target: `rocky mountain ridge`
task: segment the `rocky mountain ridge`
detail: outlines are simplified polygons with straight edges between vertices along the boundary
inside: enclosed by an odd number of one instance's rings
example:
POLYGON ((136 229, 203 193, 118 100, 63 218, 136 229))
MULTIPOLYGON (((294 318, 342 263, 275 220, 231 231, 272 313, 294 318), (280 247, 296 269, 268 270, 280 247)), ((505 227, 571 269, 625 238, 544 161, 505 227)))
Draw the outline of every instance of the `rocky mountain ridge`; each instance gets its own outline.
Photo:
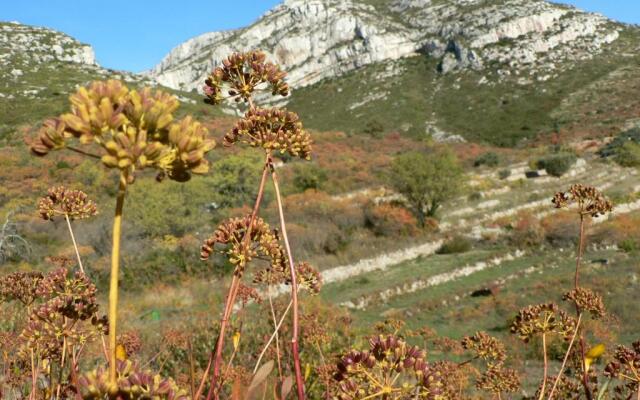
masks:
POLYGON ((540 0, 287 0, 264 15, 249 27, 232 31, 208 33, 189 40, 174 49, 147 74, 162 84, 176 89, 189 90, 199 89, 210 70, 230 52, 259 48, 264 50, 289 72, 289 82, 294 88, 308 86, 323 80, 337 77, 366 65, 409 57, 421 53, 438 60, 438 70, 444 74, 467 70, 495 70, 498 79, 505 75, 523 75, 523 84, 550 78, 569 61, 592 58, 618 39, 622 25, 613 22, 598 14, 586 13, 571 7, 540 0))

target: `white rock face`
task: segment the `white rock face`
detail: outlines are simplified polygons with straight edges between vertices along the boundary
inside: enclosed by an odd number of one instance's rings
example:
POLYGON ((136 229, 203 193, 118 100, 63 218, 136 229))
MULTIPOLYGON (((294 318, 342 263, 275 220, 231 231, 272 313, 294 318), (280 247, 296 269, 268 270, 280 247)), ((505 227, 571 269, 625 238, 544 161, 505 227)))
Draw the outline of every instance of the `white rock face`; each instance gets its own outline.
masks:
POLYGON ((240 30, 208 33, 189 40, 172 50, 159 64, 146 74, 169 87, 186 90, 200 89, 209 72, 230 52, 262 49, 289 73, 289 83, 294 87, 306 86, 327 78, 335 77, 367 64, 407 57, 420 52, 439 59, 441 72, 448 73, 469 68, 480 70, 490 63, 498 62, 506 66, 504 74, 509 75, 526 68, 553 69, 558 61, 591 57, 600 52, 603 47, 617 39, 619 27, 600 15, 587 13, 541 0, 389 0, 387 5, 381 5, 376 8, 362 0, 288 0, 264 15, 252 25, 240 30))
POLYGON ((22 63, 40 63, 54 60, 89 65, 97 65, 93 48, 88 45, 82 44, 65 34, 45 28, 29 26, 16 23, 0 23, 0 52, 3 56, 0 60, 0 66, 11 63, 15 64, 18 57, 22 63))

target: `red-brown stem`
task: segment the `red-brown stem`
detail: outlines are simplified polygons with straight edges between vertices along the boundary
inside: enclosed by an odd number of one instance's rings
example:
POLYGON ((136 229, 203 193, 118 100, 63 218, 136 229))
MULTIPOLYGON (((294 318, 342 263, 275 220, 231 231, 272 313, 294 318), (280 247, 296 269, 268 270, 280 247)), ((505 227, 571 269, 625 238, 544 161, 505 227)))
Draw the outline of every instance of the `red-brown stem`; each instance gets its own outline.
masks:
MULTIPOLYGON (((210 387, 207 396, 207 400, 211 400, 212 396, 217 400, 219 399, 218 380, 219 380, 222 361, 222 355, 224 347, 225 334, 229 319, 233 310, 233 305, 235 301, 240 281, 240 277, 235 273, 228 293, 216 347, 213 365, 213 373, 210 387)), ((249 245, 251 234, 251 230, 255 220, 263 197, 265 184, 271 163, 271 155, 267 153, 257 197, 253 209, 247 230, 243 239, 245 248, 249 245)))
POLYGON ((205 383, 211 369, 211 367, 214 357, 214 352, 212 351, 209 358, 207 366, 204 372, 197 391, 195 395, 193 396, 193 400, 199 400, 204 388, 205 383))
POLYGON ((586 367, 585 352, 585 343, 584 338, 581 334, 580 341, 580 347, 582 363, 583 375, 582 383, 584 387, 587 400, 593 400, 593 396, 588 380, 588 372, 586 367))
MULTIPOLYGON (((580 216, 580 227, 578 248, 576 260, 576 267, 574 283, 575 289, 577 290, 579 286, 579 273, 582 257, 584 250, 585 217, 581 207, 580 216)), ((592 400, 593 396, 588 380, 588 372, 586 368, 585 355, 585 343, 584 338, 581 333, 580 338, 580 348, 583 372, 582 383, 584 387, 587 400, 592 400)), ((576 303, 576 313, 579 317, 581 313, 580 308, 576 303)))
POLYGON ((580 228, 578 248, 577 258, 576 263, 576 267, 574 283, 575 289, 577 289, 579 284, 579 270, 581 262, 582 254, 584 250, 584 238, 585 218, 584 214, 580 213, 580 228))
POLYGON ((538 400, 543 400, 545 392, 547 376, 548 374, 548 360, 547 356, 546 335, 544 331, 542 335, 543 355, 544 364, 543 377, 542 386, 540 392, 540 394, 538 400))
POLYGON ((571 350, 577 336, 578 331, 580 326, 582 317, 582 313, 579 313, 578 320, 573 334, 567 350, 564 357, 561 367, 557 375, 551 390, 549 394, 548 400, 552 400, 554 392, 566 366, 566 364, 570 355, 571 350))
POLYGON ((191 398, 194 399, 195 391, 195 370, 194 366, 193 349, 192 338, 190 337, 189 336, 188 341, 189 360, 190 378, 190 390, 191 398))
POLYGON ((291 292, 293 312, 293 318, 292 337, 291 341, 292 347, 292 354, 294 361, 294 366, 296 381, 298 400, 305 400, 304 384, 302 376, 298 344, 299 322, 299 315, 297 291, 297 275, 295 270, 295 266, 287 235, 282 203, 277 176, 273 167, 271 173, 275 191, 283 240, 287 254, 291 276, 291 292))

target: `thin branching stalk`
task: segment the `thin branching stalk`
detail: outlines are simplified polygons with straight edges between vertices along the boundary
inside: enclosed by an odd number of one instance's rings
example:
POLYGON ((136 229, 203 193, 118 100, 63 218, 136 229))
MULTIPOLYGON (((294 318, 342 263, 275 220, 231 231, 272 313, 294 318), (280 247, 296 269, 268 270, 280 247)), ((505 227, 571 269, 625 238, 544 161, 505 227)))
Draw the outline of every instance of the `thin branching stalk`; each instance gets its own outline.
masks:
POLYGON ((83 274, 85 273, 81 259, 79 252, 79 251, 75 238, 71 225, 70 220, 68 214, 64 213, 65 217, 72 241, 76 255, 78 263, 80 270, 83 274))
POLYGON ((582 371, 583 369, 582 383, 584 387, 587 400, 593 400, 593 394, 591 389, 589 385, 588 376, 588 371, 586 367, 585 353, 585 341, 583 336, 581 334, 580 340, 580 344, 582 371))
POLYGON ((281 318, 274 330, 270 338, 263 348, 254 367, 253 374, 255 374, 260 366, 260 363, 269 346, 276 336, 281 326, 289 312, 292 306, 292 301, 290 301, 281 318))
POLYGON ((563 373, 565 368, 578 332, 582 319, 582 313, 579 313, 578 320, 567 350, 564 357, 559 371, 554 381, 554 383, 549 394, 548 400, 552 400, 556 388, 563 373))
POLYGON ((117 385, 116 376, 116 368, 117 362, 116 358, 117 322, 118 292, 118 284, 120 253, 121 228, 123 209, 127 185, 127 175, 121 172, 113 225, 113 239, 111 259, 110 291, 109 294, 109 345, 110 355, 109 360, 110 364, 109 375, 109 381, 112 386, 117 385))
MULTIPOLYGON (((216 400, 219 398, 218 382, 220 374, 226 329, 230 318, 240 282, 240 277, 234 273, 227 297, 222 319, 213 362, 213 374, 209 391, 207 395, 207 400, 211 399, 213 395, 216 400)), ((245 248, 249 247, 252 227, 257 215, 263 197, 266 180, 271 163, 271 155, 267 153, 257 197, 253 209, 247 230, 243 239, 245 248)))
POLYGON ((188 345, 189 357, 189 361, 190 383, 190 390, 191 398, 194 399, 196 398, 194 396, 196 391, 195 388, 195 372, 193 352, 193 345, 191 336, 189 336, 187 344, 188 345))
POLYGON ((579 271, 581 263, 582 256, 584 249, 584 240, 585 220, 585 216, 581 212, 580 217, 580 228, 579 237, 578 250, 576 260, 576 266, 574 282, 575 289, 577 289, 579 285, 579 271))
POLYGON ((275 169, 271 168, 271 173, 275 191, 283 240, 289 263, 291 278, 291 293, 293 312, 293 323, 291 344, 293 357, 298 399, 303 400, 305 397, 304 388, 304 384, 302 376, 298 342, 299 326, 299 310, 297 292, 297 276, 294 262, 287 235, 282 203, 277 176, 275 169))
POLYGON ((100 160, 102 158, 99 155, 87 152, 83 150, 70 146, 66 145, 65 147, 69 150, 80 154, 92 158, 100 160))
MULTIPOLYGON (((64 213, 65 217, 72 241, 80 270, 84 274, 85 274, 78 246, 73 231, 68 214, 64 213)), ((107 348, 105 340, 103 335, 100 335, 101 342, 104 356, 107 363, 109 359, 109 354, 107 348)))
MULTIPOLYGON (((576 260, 576 268, 574 282, 575 289, 578 289, 579 285, 579 274, 583 252, 584 252, 585 230, 585 215, 582 211, 580 214, 580 224, 579 239, 576 260)), ((592 400, 593 396, 588 380, 588 372, 586 368, 585 357, 585 342, 583 334, 580 332, 580 339, 579 343, 580 347, 581 361, 583 373, 582 379, 582 383, 584 387, 587 400, 592 400)), ((580 308, 576 303, 576 313, 579 317, 581 313, 580 308)))
POLYGON ((542 386, 540 390, 540 394, 538 398, 538 400, 543 400, 545 392, 546 387, 546 383, 548 372, 548 360, 547 353, 546 334, 544 331, 542 335, 543 357, 544 366, 543 371, 543 377, 542 386))
POLYGON ((197 391, 196 392, 195 396, 193 396, 193 400, 199 400, 201 396, 204 389, 204 387, 212 365, 214 357, 214 352, 211 352, 210 355, 207 366, 204 372, 197 391))
POLYGON ((272 288, 270 284, 267 289, 267 293, 273 322, 275 330, 276 350, 277 362, 279 378, 282 383, 283 376, 281 362, 281 357, 279 343, 278 324, 272 299, 271 292, 272 288))
POLYGON ((37 384, 37 375, 38 373, 35 358, 33 349, 30 349, 31 366, 32 372, 32 383, 31 392, 29 398, 35 400, 36 398, 37 384))

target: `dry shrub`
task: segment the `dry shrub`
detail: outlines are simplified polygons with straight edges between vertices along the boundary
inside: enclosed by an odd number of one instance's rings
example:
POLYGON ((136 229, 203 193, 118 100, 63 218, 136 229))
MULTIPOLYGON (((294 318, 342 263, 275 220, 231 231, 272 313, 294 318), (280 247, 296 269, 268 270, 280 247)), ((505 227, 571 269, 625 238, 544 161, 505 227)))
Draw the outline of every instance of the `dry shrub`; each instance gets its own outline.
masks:
POLYGON ((398 236, 413 235, 418 232, 417 221, 415 217, 410 212, 404 208, 386 203, 378 205, 369 205, 365 211, 365 216, 366 226, 375 234, 379 236, 398 236))
MULTIPOLYGON (((285 208, 290 216, 288 220, 296 223, 290 223, 292 246, 302 252, 300 257, 307 257, 311 255, 324 253, 335 254, 344 250, 349 244, 355 231, 364 227, 364 217, 362 204, 347 201, 334 199, 326 193, 313 190, 309 190, 303 193, 291 195, 284 199, 285 208)), ((273 206, 268 211, 270 215, 275 215, 276 211, 273 206)))
POLYGON ((574 245, 577 241, 579 234, 579 224, 576 220, 575 216, 575 212, 569 211, 558 211, 542 219, 541 224, 545 232, 545 239, 552 245, 558 247, 565 247, 574 245))
POLYGON ((519 248, 530 247, 535 247, 541 245, 545 239, 545 232, 539 220, 535 216, 530 213, 522 213, 512 225, 509 240, 513 245, 519 248))
POLYGON ((639 247, 640 247, 640 214, 625 214, 617 216, 613 219, 602 224, 598 228, 593 234, 591 240, 597 243, 608 245, 615 244, 619 245, 625 243, 632 243, 639 247))

